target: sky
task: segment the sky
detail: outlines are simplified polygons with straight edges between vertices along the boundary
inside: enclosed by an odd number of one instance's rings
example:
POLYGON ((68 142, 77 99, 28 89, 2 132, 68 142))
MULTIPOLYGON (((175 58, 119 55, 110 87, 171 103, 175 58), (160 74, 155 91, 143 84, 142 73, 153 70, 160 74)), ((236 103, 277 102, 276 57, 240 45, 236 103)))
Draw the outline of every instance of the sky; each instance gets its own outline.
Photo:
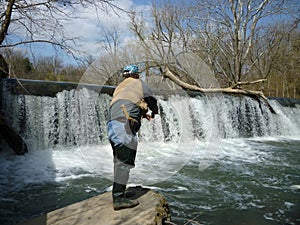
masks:
MULTIPOLYGON (((113 27, 117 27, 121 40, 121 45, 125 45, 129 41, 133 39, 133 35, 128 28, 129 18, 124 11, 118 11, 118 15, 111 9, 107 11, 95 10, 95 8, 89 7, 80 7, 76 14, 76 18, 63 22, 64 27, 63 32, 68 36, 73 37, 77 37, 80 39, 76 43, 76 48, 79 48, 83 53, 80 55, 75 54, 76 57, 82 58, 92 56, 95 60, 103 54, 103 48, 101 48, 101 40, 103 40, 105 31, 113 27)), ((53 50, 53 47, 45 44, 33 44, 35 45, 22 46, 22 48, 26 50, 37 58, 45 56, 57 56, 63 59, 65 63, 77 64, 71 55, 61 51, 58 52, 53 50)), ((150 13, 151 9, 152 0, 115 0, 115 3, 121 8, 128 11, 133 9, 138 12, 142 13, 144 16, 150 13)), ((176 0, 172 1, 176 3, 176 0)))
MULTIPOLYGON (((128 41, 133 38, 133 36, 128 27, 129 19, 125 12, 118 11, 118 15, 111 10, 105 11, 98 11, 91 7, 82 7, 77 10, 76 18, 70 20, 64 23, 64 33, 69 36, 79 38, 76 42, 76 47, 84 52, 79 55, 75 54, 76 57, 82 58, 91 56, 95 59, 101 55, 103 50, 100 43, 104 36, 105 31, 108 31, 111 27, 116 27, 120 33, 121 43, 123 45, 128 41)), ((28 46, 23 46, 27 51, 33 54, 37 58, 47 56, 57 56, 63 59, 66 64, 76 64, 72 56, 62 51, 57 52, 50 45, 44 44, 35 44, 28 46)), ((144 14, 151 11, 151 0, 144 0, 140 1, 136 0, 116 0, 115 3, 122 9, 129 11, 133 9, 144 14)))
MULTIPOLYGON (((74 33, 74 36, 78 35, 85 40, 81 43, 86 47, 83 49, 87 49, 92 53, 95 48, 95 44, 103 39, 104 31, 114 27, 116 27, 121 34, 121 38, 125 40, 129 38, 131 34, 130 34, 128 25, 129 23, 129 19, 128 15, 124 12, 118 10, 118 15, 111 10, 109 13, 103 12, 97 12, 92 8, 85 8, 81 10, 81 15, 80 15, 83 19, 74 20, 74 22, 66 25, 66 32, 70 33, 70 34, 74 33), (80 27, 80 29, 76 29, 76 27, 80 27)), ((123 9, 128 10, 134 9, 138 11, 150 11, 150 5, 146 1, 140 2, 137 4, 131 0, 118 0, 118 6, 123 9)))

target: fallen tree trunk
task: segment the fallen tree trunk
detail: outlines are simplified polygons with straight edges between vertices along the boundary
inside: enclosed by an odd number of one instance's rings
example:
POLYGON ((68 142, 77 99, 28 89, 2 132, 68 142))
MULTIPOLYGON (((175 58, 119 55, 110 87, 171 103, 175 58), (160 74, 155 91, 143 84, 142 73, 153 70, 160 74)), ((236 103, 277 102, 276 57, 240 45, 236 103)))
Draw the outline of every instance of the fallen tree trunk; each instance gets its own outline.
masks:
POLYGON ((235 89, 230 87, 228 88, 210 88, 208 89, 199 87, 199 86, 189 84, 180 80, 176 74, 177 73, 172 72, 168 66, 165 66, 163 76, 171 80, 176 84, 180 86, 185 90, 196 91, 204 93, 221 93, 236 94, 240 94, 249 96, 258 99, 259 97, 262 98, 272 113, 276 113, 272 106, 269 104, 268 100, 261 91, 257 91, 241 89, 235 89))
POLYGON ((267 81, 267 79, 257 79, 259 80, 251 81, 241 82, 237 82, 236 84, 231 87, 232 88, 236 88, 237 86, 246 85, 250 85, 260 83, 267 81))

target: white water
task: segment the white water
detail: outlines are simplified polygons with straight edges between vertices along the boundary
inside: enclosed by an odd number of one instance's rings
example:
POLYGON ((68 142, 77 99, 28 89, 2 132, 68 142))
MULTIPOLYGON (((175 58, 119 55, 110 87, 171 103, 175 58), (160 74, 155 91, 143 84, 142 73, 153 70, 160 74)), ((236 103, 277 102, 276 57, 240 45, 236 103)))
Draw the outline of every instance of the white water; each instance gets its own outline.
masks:
MULTIPOLYGON (((222 96, 193 98, 186 96, 172 96, 167 99, 157 95, 161 114, 150 122, 144 120, 139 135, 139 143, 135 169, 131 169, 130 184, 140 184, 160 188, 169 201, 175 220, 180 224, 184 224, 189 219, 210 224, 246 224, 250 223, 271 225, 275 222, 287 224, 296 224, 299 188, 298 161, 298 145, 300 137, 300 106, 292 107, 283 107, 273 99, 270 103, 277 113, 273 115, 264 104, 248 98, 222 96), (199 220, 193 215, 199 215, 199 220)), ((2 105, 7 113, 7 118, 28 144, 29 152, 22 156, 16 156, 4 142, 0 143, 3 150, 0 155, 0 190, 1 195, 0 224, 13 224, 39 214, 80 200, 100 193, 111 184, 113 169, 112 151, 107 139, 105 118, 110 99, 107 95, 98 96, 95 92, 84 89, 79 91, 64 91, 53 98, 30 96, 14 96, 8 93, 3 94, 2 105)))
MULTIPOLYGON (((292 107, 283 107, 274 100, 269 102, 278 114, 272 114, 263 102, 259 102, 248 97, 228 97, 223 96, 213 97, 201 97, 191 98, 187 96, 172 96, 166 100, 162 97, 158 96, 159 101, 160 113, 152 122, 143 121, 143 126, 139 135, 141 142, 159 142, 172 143, 178 145, 183 142, 187 142, 196 140, 214 142, 218 139, 225 138, 280 136, 298 136, 300 132, 300 106, 292 107)), ((65 91, 58 93, 55 98, 24 95, 15 96, 5 92, 2 105, 10 122, 26 141, 30 151, 69 146, 101 145, 108 143, 106 131, 106 117, 110 99, 109 95, 99 95, 95 92, 85 89, 78 91, 65 91)))
MULTIPOLYGON (((187 96, 172 96, 167 100, 158 95, 160 110, 160 115, 150 122, 144 120, 139 135, 139 144, 136 164, 136 168, 132 170, 130 182, 147 185, 157 183, 168 178, 180 170, 184 165, 196 161, 200 171, 204 170, 215 160, 221 157, 242 158, 259 162, 264 157, 263 153, 257 153, 253 147, 244 142, 242 138, 263 138, 300 137, 300 108, 298 104, 296 108, 283 107, 274 100, 269 102, 278 114, 272 114, 264 104, 247 97, 201 97, 191 98, 187 96)), ((18 188, 31 183, 58 182, 82 176, 101 176, 112 180, 112 151, 107 139, 105 118, 111 97, 84 89, 79 91, 65 91, 57 94, 56 98, 29 96, 16 96, 6 93, 2 103, 8 114, 8 118, 16 129, 22 135, 29 147, 29 153, 24 156, 14 157, 10 152, 2 153, 0 160, 1 172, 0 176, 2 190, 18 188)))

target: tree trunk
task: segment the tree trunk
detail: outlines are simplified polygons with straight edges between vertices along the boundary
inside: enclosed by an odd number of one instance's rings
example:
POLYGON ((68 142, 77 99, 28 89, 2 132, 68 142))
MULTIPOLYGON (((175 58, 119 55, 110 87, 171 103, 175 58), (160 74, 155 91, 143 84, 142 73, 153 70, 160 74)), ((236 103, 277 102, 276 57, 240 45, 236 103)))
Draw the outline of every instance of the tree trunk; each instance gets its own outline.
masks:
POLYGON ((184 82, 179 79, 176 73, 170 70, 168 66, 166 66, 165 65, 163 77, 168 78, 178 85, 182 87, 185 90, 195 91, 205 93, 219 93, 238 94, 245 95, 256 98, 262 98, 272 113, 276 113, 275 111, 269 103, 268 100, 261 91, 254 91, 241 89, 225 88, 213 88, 207 89, 199 87, 198 86, 189 84, 184 82))
POLYGON ((15 4, 15 0, 9 0, 7 4, 6 10, 5 13, 4 21, 2 23, 0 33, 0 45, 1 45, 5 38, 10 24, 11 20, 13 5, 15 4))

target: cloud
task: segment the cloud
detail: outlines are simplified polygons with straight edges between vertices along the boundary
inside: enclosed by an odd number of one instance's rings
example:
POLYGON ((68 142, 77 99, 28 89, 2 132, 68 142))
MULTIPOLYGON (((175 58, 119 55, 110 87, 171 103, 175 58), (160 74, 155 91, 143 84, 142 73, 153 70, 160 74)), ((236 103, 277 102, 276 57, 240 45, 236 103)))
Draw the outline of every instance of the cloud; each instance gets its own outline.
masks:
MULTIPOLYGON (((150 7, 150 0, 136 1, 138 0, 117 0, 112 2, 117 5, 120 9, 108 7, 102 9, 90 6, 78 6, 75 9, 67 6, 62 6, 61 14, 57 13, 55 19, 48 10, 36 9, 36 13, 31 14, 35 15, 34 20, 37 21, 37 26, 32 26, 32 23, 28 20, 22 20, 22 15, 18 14, 14 14, 14 22, 10 26, 9 34, 6 38, 6 43, 9 44, 30 39, 33 35, 35 39, 41 39, 45 40, 50 39, 53 35, 59 41, 64 37, 75 40, 74 42, 70 41, 69 43, 73 48, 81 51, 81 53, 73 51, 76 57, 89 57, 87 56, 99 57, 101 49, 99 43, 103 39, 105 30, 107 31, 112 28, 116 28, 121 36, 121 43, 124 43, 128 40, 132 39, 133 34, 129 31, 129 22, 130 20, 127 12, 132 10, 141 11, 149 11, 150 7), (27 29, 29 27, 33 27, 30 34, 27 29), (72 17, 68 17, 64 15, 72 15, 72 17), (17 21, 21 21, 23 23, 18 23, 17 21), (56 24, 58 20, 60 24, 56 24)), ((15 49, 20 49, 33 55, 30 58, 37 58, 47 56, 58 56, 65 60, 63 61, 74 60, 70 56, 62 51, 55 49, 47 43, 33 43, 15 47, 15 49)))
POLYGON ((66 35, 75 38, 79 38, 76 42, 76 47, 87 54, 95 57, 99 56, 100 48, 99 43, 103 38, 106 32, 113 28, 117 29, 120 35, 121 43, 123 43, 131 39, 132 39, 132 33, 130 32, 129 25, 130 19, 127 12, 132 10, 141 11, 149 11, 151 6, 146 2, 140 2, 137 6, 134 1, 130 0, 121 0, 116 2, 117 6, 124 10, 119 10, 113 9, 109 7, 105 9, 101 10, 97 9, 94 7, 83 7, 77 8, 77 13, 75 18, 69 20, 64 23, 64 31, 66 35))

